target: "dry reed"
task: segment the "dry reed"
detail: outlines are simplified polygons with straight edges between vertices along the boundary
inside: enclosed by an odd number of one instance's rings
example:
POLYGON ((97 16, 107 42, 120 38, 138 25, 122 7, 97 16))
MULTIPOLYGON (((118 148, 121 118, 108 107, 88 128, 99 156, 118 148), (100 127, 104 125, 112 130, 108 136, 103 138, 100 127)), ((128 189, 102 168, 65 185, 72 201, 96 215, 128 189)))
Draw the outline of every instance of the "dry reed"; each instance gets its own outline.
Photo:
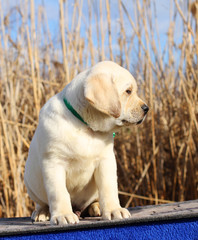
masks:
POLYGON ((59 0, 59 22, 60 32, 56 41, 52 40, 44 6, 40 6, 38 14, 35 13, 34 0, 24 1, 24 5, 13 7, 5 16, 0 3, 0 90, 0 192, 0 217, 29 216, 34 206, 27 194, 24 186, 23 177, 24 168, 30 142, 38 122, 38 115, 41 107, 49 98, 59 91, 79 72, 98 61, 106 59, 112 59, 130 70, 138 81, 141 96, 145 98, 150 107, 150 112, 146 120, 141 126, 124 129, 115 137, 115 151, 118 165, 119 187, 120 199, 123 206, 128 206, 164 203, 194 199, 198 198, 198 70, 197 66, 198 48, 198 26, 197 1, 187 6, 189 10, 184 13, 177 0, 171 1, 170 14, 170 24, 167 30, 167 41, 162 53, 159 37, 155 1, 131 1, 134 10, 127 9, 122 0, 118 0, 114 6, 110 0, 88 1, 88 20, 83 13, 83 1, 74 1, 72 20, 67 17, 69 1, 59 0), (175 20, 177 16, 183 22, 182 35, 179 45, 174 36, 176 30, 175 20), (112 7, 117 10, 119 17, 117 27, 121 32, 116 36, 112 30, 114 24, 111 19, 112 7), (17 37, 15 39, 12 34, 13 24, 11 20, 12 15, 18 18, 14 24, 17 37), (95 19, 97 36, 93 36, 93 19, 95 19), (87 33, 82 35, 81 28, 87 33), (60 58, 60 50, 64 60, 60 58), (61 51, 57 46, 62 46, 61 51), (30 15, 26 12, 30 9, 30 15), (93 43, 97 38, 97 44, 93 43))

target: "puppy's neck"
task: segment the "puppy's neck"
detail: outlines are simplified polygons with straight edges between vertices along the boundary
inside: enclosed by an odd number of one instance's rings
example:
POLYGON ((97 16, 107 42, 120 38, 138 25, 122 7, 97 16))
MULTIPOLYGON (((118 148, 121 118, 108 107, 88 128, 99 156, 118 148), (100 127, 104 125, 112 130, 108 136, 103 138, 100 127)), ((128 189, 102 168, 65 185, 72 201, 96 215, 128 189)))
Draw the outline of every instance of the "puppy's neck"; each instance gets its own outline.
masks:
POLYGON ((114 118, 107 115, 99 111, 90 105, 88 105, 86 109, 82 112, 83 118, 86 119, 86 123, 87 122, 89 127, 94 131, 97 132, 97 131, 101 132, 108 133, 112 134, 115 127, 115 120, 114 118))

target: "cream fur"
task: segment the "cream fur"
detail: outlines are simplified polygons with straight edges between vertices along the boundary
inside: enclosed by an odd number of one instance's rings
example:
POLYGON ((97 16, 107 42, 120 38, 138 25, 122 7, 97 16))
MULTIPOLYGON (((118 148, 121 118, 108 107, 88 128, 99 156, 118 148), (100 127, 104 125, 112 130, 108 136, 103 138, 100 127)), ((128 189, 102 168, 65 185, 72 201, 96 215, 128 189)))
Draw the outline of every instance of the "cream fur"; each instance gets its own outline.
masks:
MULTIPOLYGON (((112 133, 116 130, 125 125, 134 124, 144 119, 145 114, 141 107, 144 103, 137 95, 137 86, 134 78, 127 70, 112 62, 108 61, 104 61, 97 64, 93 67, 79 74, 59 93, 53 97, 45 104, 41 110, 39 118, 39 123, 31 143, 25 169, 25 182, 29 196, 37 205, 35 210, 32 215, 32 219, 38 221, 43 221, 48 219, 50 214, 52 224, 61 224, 74 223, 78 222, 78 218, 72 208, 82 211, 99 198, 100 210, 104 219, 113 219, 126 218, 130 216, 128 210, 120 207, 118 195, 116 168, 116 162, 113 150, 113 140, 112 133), (63 101, 65 96, 73 107, 83 118, 88 124, 88 126, 77 119, 66 107, 63 101), (127 89, 132 90, 131 94, 126 92, 127 89)), ((95 203, 95 209, 99 212, 98 207, 95 203)))

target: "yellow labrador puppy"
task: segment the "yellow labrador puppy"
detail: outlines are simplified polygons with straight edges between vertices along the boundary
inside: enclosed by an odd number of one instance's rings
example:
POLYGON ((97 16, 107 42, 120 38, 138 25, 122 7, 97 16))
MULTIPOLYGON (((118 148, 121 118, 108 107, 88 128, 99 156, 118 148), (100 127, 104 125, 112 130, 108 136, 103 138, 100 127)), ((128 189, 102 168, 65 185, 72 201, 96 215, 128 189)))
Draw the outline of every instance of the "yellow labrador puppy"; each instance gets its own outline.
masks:
POLYGON ((103 61, 76 76, 62 91, 53 97, 45 104, 41 110, 39 118, 39 123, 31 143, 28 157, 25 169, 25 182, 28 193, 32 200, 36 202, 36 208, 32 215, 32 221, 44 221, 50 218, 51 224, 55 224, 64 225, 68 223, 77 223, 79 220, 74 210, 82 211, 87 208, 91 216, 97 216, 102 215, 103 219, 117 219, 128 218, 130 214, 127 209, 121 208, 118 197, 118 193, 116 167, 116 162, 113 150, 113 132, 123 126, 131 124, 138 124, 143 121, 149 109, 147 105, 137 96, 137 87, 136 82, 132 75, 125 69, 113 62, 109 61, 103 61))

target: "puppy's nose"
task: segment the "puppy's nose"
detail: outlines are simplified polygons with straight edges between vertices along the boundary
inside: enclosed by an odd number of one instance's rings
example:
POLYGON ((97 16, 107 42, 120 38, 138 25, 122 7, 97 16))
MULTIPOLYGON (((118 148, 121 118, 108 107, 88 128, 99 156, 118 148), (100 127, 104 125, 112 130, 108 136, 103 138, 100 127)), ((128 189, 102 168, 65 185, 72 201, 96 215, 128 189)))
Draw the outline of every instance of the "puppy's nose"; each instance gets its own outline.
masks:
POLYGON ((145 104, 140 107, 143 109, 143 110, 145 114, 149 111, 149 107, 145 104))

